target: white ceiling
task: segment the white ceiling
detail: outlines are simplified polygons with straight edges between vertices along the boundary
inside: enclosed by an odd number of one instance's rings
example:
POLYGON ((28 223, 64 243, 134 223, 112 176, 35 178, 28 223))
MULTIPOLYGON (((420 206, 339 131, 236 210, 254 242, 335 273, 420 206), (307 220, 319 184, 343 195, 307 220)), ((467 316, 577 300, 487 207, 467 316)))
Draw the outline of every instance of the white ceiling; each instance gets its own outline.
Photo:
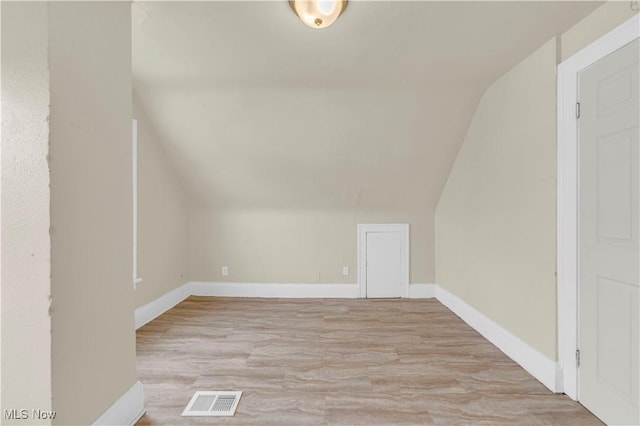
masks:
POLYGON ((351 2, 343 16, 330 28, 318 30, 307 27, 292 13, 286 0, 250 2, 135 2, 133 25, 133 61, 134 91, 159 133, 181 180, 197 204, 232 207, 313 208, 404 208, 417 207, 434 208, 482 92, 496 79, 553 36, 563 32, 599 5, 593 2, 363 2, 351 2))

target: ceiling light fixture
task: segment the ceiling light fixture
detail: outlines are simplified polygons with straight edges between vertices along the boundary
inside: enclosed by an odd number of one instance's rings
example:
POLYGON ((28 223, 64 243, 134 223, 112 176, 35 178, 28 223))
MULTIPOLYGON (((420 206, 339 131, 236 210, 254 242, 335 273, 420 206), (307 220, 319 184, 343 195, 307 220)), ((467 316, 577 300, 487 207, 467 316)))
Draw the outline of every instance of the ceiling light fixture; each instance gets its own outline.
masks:
POLYGON ((334 23, 347 7, 348 0, 289 0, 289 4, 293 10, 304 23, 310 27, 319 29, 327 27, 334 23))

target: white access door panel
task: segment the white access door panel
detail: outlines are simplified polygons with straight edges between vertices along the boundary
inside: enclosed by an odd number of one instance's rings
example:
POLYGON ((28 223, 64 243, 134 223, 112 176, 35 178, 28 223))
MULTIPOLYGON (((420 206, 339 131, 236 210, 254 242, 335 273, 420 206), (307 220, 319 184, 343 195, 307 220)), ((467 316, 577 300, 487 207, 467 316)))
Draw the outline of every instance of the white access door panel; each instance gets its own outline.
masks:
POLYGON ((638 39, 602 59, 579 74, 579 100, 580 104, 579 135, 579 333, 580 366, 578 370, 580 402, 607 424, 640 424, 639 389, 639 309, 640 255, 638 247, 639 209, 638 199, 640 189, 638 170, 639 94, 638 39))
POLYGON ((402 290, 402 234, 399 232, 366 232, 366 298, 401 298, 402 290))

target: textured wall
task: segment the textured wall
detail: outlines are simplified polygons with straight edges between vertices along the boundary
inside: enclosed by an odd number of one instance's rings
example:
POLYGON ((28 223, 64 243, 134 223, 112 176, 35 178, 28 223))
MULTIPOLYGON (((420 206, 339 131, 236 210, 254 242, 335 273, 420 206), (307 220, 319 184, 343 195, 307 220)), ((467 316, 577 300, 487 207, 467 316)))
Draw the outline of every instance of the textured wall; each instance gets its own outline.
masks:
MULTIPOLYGON (((2 395, 0 415, 4 416, 4 409, 29 409, 29 425, 37 422, 31 418, 32 409, 51 410, 51 319, 49 313, 51 264, 49 230, 49 167, 47 162, 49 130, 48 122, 49 108, 49 79, 47 61, 47 7, 45 3, 2 2, 1 83, 2 104, 1 185, 1 313, 2 395)), ((7 419, 2 419, 2 424, 11 424, 7 419)), ((15 424, 24 424, 27 420, 19 420, 15 424)))

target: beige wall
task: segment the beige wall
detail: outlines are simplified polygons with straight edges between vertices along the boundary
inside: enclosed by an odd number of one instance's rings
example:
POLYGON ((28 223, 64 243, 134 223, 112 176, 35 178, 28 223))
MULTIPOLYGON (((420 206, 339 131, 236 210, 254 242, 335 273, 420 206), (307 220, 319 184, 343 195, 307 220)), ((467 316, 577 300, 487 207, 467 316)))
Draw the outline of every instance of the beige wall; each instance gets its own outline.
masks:
POLYGON ((131 53, 131 33, 130 4, 126 2, 50 2, 49 7, 49 59, 51 96, 50 135, 52 275, 52 369, 53 408, 57 411, 56 425, 91 424, 136 382, 133 285, 132 280, 132 246, 131 53))
POLYGON ((617 1, 609 1, 589 15, 566 32, 561 37, 561 53, 562 61, 566 59, 625 21, 638 12, 631 10, 629 1, 617 1))
POLYGON ((136 308, 161 296, 187 282, 188 260, 189 216, 186 196, 175 175, 161 146, 157 132, 134 93, 133 102, 133 115, 138 121, 138 276, 144 280, 139 283, 135 292, 135 300, 136 308))
MULTIPOLYGON (((49 167, 47 163, 49 128, 47 122, 49 111, 49 77, 47 67, 47 7, 44 3, 2 2, 1 87, 2 100, 1 183, 1 337, 2 370, 0 416, 4 416, 4 409, 51 409, 51 350, 49 304, 50 291, 49 186, 49 167)), ((49 422, 37 422, 30 418, 28 424, 44 424, 49 422)), ((24 424, 26 420, 19 420, 15 424, 24 424)), ((2 424, 12 424, 4 418, 2 424)))
POLYGON ((555 282, 556 162, 556 58, 567 58, 631 16, 628 2, 608 2, 561 36, 561 52, 556 52, 556 40, 551 40, 494 83, 483 95, 439 202, 436 214, 436 257, 437 283, 458 296, 551 359, 556 359, 556 286, 555 282))
MULTIPOLYGON (((511 327, 512 331, 529 337, 528 342, 550 357, 555 357, 555 69, 557 57, 576 51, 631 14, 628 2, 613 2, 602 7, 562 36, 563 52, 556 52, 555 41, 551 41, 495 83, 485 94, 465 140, 468 147, 462 149, 438 208, 440 242, 437 280, 435 274, 433 212, 426 207, 407 207, 395 210, 370 207, 319 209, 202 208, 193 210, 190 219, 189 279, 197 281, 356 283, 356 223, 411 222, 411 283, 428 283, 454 280, 481 299, 486 296, 492 318, 506 322, 519 313, 518 304, 506 306, 483 286, 461 283, 476 277, 478 267, 483 269, 485 284, 499 292, 509 282, 524 274, 529 278, 520 286, 509 286, 509 290, 519 298, 541 300, 540 305, 527 305, 543 319, 538 324, 518 319, 511 327), (491 265, 503 254, 514 256, 518 247, 526 252, 526 260, 515 259, 499 271, 491 265), (461 261, 447 264, 444 244, 461 261), (458 229, 458 223, 471 227, 475 238, 470 238, 458 229), (487 238, 490 246, 503 249, 488 252, 476 238, 487 238), (219 268, 224 265, 230 266, 230 277, 222 277, 219 268), (341 274, 342 266, 349 266, 352 274, 346 277, 341 274), (476 206, 482 219, 465 218, 474 214, 476 206), (466 257, 473 268, 464 268, 466 257)), ((192 160, 198 162, 223 154, 211 153, 192 160)), ((265 203, 276 195, 264 191, 265 203)), ((217 185, 216 190, 224 192, 230 185, 217 185)), ((413 196, 419 189, 412 188, 404 193, 413 196)), ((259 168, 274 162, 261 159, 259 168)), ((235 126, 243 132, 256 129, 235 126)), ((261 141, 260 137, 246 137, 252 141, 261 141)), ((261 147, 251 149, 252 156, 261 147)), ((175 103, 185 101, 176 97, 175 103)))
POLYGON ((274 283, 357 283, 357 237, 356 224, 361 223, 410 223, 411 260, 410 283, 432 283, 434 279, 433 250, 433 215, 429 212, 419 211, 368 210, 317 210, 243 209, 223 210, 196 209, 191 212, 190 279, 196 281, 274 283), (222 277, 220 269, 224 264, 230 268, 229 277, 222 277), (350 276, 342 276, 342 266, 349 266, 350 276))
POLYGON ((550 358, 555 358, 555 73, 556 58, 555 40, 551 40, 491 86, 481 100, 439 203, 436 215, 436 263, 438 284, 457 295, 550 358))
MULTIPOLYGON (((1 268, 2 407, 54 408, 58 424, 90 424, 135 382, 131 234, 131 79, 130 12, 128 3, 2 3, 2 207, 1 268)), ((457 294, 549 357, 555 357, 555 72, 556 45, 552 40, 499 80, 484 94, 439 204, 436 218, 438 283, 457 294)), ((149 125, 140 147, 140 274, 144 279, 134 302, 139 306, 178 285, 190 249, 189 279, 207 281, 267 282, 356 282, 356 223, 410 222, 411 226, 411 282, 434 282, 434 213, 423 210, 192 210, 188 234, 180 191, 164 161, 149 125), (229 265, 231 275, 223 279, 219 274, 221 265, 229 265), (154 183, 164 184, 166 191, 153 193, 154 183), (350 266, 351 276, 343 277, 341 266, 350 266), (159 268, 158 262, 178 256, 159 268), (158 233, 167 237, 158 244, 158 233)), ((631 15, 627 2, 611 2, 563 35, 561 55, 564 59, 631 15)))

